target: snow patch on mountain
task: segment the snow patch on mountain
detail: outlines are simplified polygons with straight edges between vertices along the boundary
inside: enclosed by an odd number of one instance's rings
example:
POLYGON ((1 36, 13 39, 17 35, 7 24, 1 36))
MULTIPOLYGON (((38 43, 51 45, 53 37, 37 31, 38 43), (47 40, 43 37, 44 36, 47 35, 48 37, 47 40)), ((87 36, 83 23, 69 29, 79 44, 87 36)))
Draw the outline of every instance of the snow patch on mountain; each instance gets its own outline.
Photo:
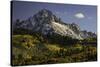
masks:
POLYGON ((57 33, 64 36, 71 36, 69 37, 73 36, 73 38, 82 39, 81 37, 76 34, 75 33, 75 32, 71 30, 68 26, 61 24, 60 24, 56 22, 52 22, 52 26, 56 33, 57 33))

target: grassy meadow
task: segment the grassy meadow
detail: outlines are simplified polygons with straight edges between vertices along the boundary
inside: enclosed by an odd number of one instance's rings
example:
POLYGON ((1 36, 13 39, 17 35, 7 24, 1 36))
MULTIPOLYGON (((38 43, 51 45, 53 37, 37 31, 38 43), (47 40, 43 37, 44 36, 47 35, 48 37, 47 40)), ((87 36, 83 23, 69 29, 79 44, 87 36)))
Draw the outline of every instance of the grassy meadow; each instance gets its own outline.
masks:
POLYGON ((96 39, 91 38, 79 41, 80 40, 73 40, 69 38, 59 41, 59 39, 56 39, 60 37, 54 37, 53 35, 54 38, 51 37, 49 38, 44 37, 38 34, 31 35, 29 34, 15 34, 13 35, 12 36, 12 65, 28 65, 35 64, 33 65, 42 64, 49 64, 62 63, 66 63, 81 62, 96 61, 97 59, 97 51, 96 42, 95 44, 96 40, 96 39), (88 41, 88 45, 87 43, 88 41))

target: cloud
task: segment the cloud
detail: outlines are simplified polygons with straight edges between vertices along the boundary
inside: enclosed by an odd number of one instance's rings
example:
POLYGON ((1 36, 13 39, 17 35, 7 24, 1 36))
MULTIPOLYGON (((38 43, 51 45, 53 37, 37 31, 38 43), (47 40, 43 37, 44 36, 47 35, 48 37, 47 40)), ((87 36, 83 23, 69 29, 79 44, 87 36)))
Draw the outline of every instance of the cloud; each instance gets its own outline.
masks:
POLYGON ((79 19, 82 19, 86 16, 82 13, 76 13, 74 16, 79 19))

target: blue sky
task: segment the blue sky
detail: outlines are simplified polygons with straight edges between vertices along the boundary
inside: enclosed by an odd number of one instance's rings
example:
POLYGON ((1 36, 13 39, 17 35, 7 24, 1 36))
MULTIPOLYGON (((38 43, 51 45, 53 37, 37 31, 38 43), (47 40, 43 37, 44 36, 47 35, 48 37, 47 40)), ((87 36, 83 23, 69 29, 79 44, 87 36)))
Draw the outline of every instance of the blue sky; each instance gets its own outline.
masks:
POLYGON ((73 22, 79 25, 81 29, 81 30, 85 30, 97 33, 97 8, 96 6, 88 5, 81 5, 65 4, 59 4, 55 3, 57 4, 52 3, 51 5, 51 3, 47 3, 33 2, 17 1, 13 1, 13 5, 12 12, 13 10, 12 16, 12 20, 15 21, 16 19, 25 20, 32 16, 42 9, 44 9, 44 8, 49 10, 53 12, 53 15, 54 13, 57 17, 62 18, 60 19, 66 23, 73 23, 73 22))

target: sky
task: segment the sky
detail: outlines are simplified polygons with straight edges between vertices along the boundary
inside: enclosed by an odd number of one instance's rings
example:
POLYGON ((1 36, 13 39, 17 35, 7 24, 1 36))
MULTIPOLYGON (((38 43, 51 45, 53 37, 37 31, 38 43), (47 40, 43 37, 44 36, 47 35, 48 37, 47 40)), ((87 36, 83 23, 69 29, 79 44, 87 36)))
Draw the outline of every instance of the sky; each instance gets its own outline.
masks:
POLYGON ((49 3, 37 2, 33 2, 17 1, 13 1, 12 8, 12 21, 15 21, 16 19, 25 20, 32 16, 42 9, 47 9, 51 11, 53 11, 51 12, 59 18, 66 23, 75 23, 79 25, 81 29, 81 30, 85 30, 90 31, 96 33, 97 33, 97 6, 89 5, 81 5, 69 4, 49 3))

